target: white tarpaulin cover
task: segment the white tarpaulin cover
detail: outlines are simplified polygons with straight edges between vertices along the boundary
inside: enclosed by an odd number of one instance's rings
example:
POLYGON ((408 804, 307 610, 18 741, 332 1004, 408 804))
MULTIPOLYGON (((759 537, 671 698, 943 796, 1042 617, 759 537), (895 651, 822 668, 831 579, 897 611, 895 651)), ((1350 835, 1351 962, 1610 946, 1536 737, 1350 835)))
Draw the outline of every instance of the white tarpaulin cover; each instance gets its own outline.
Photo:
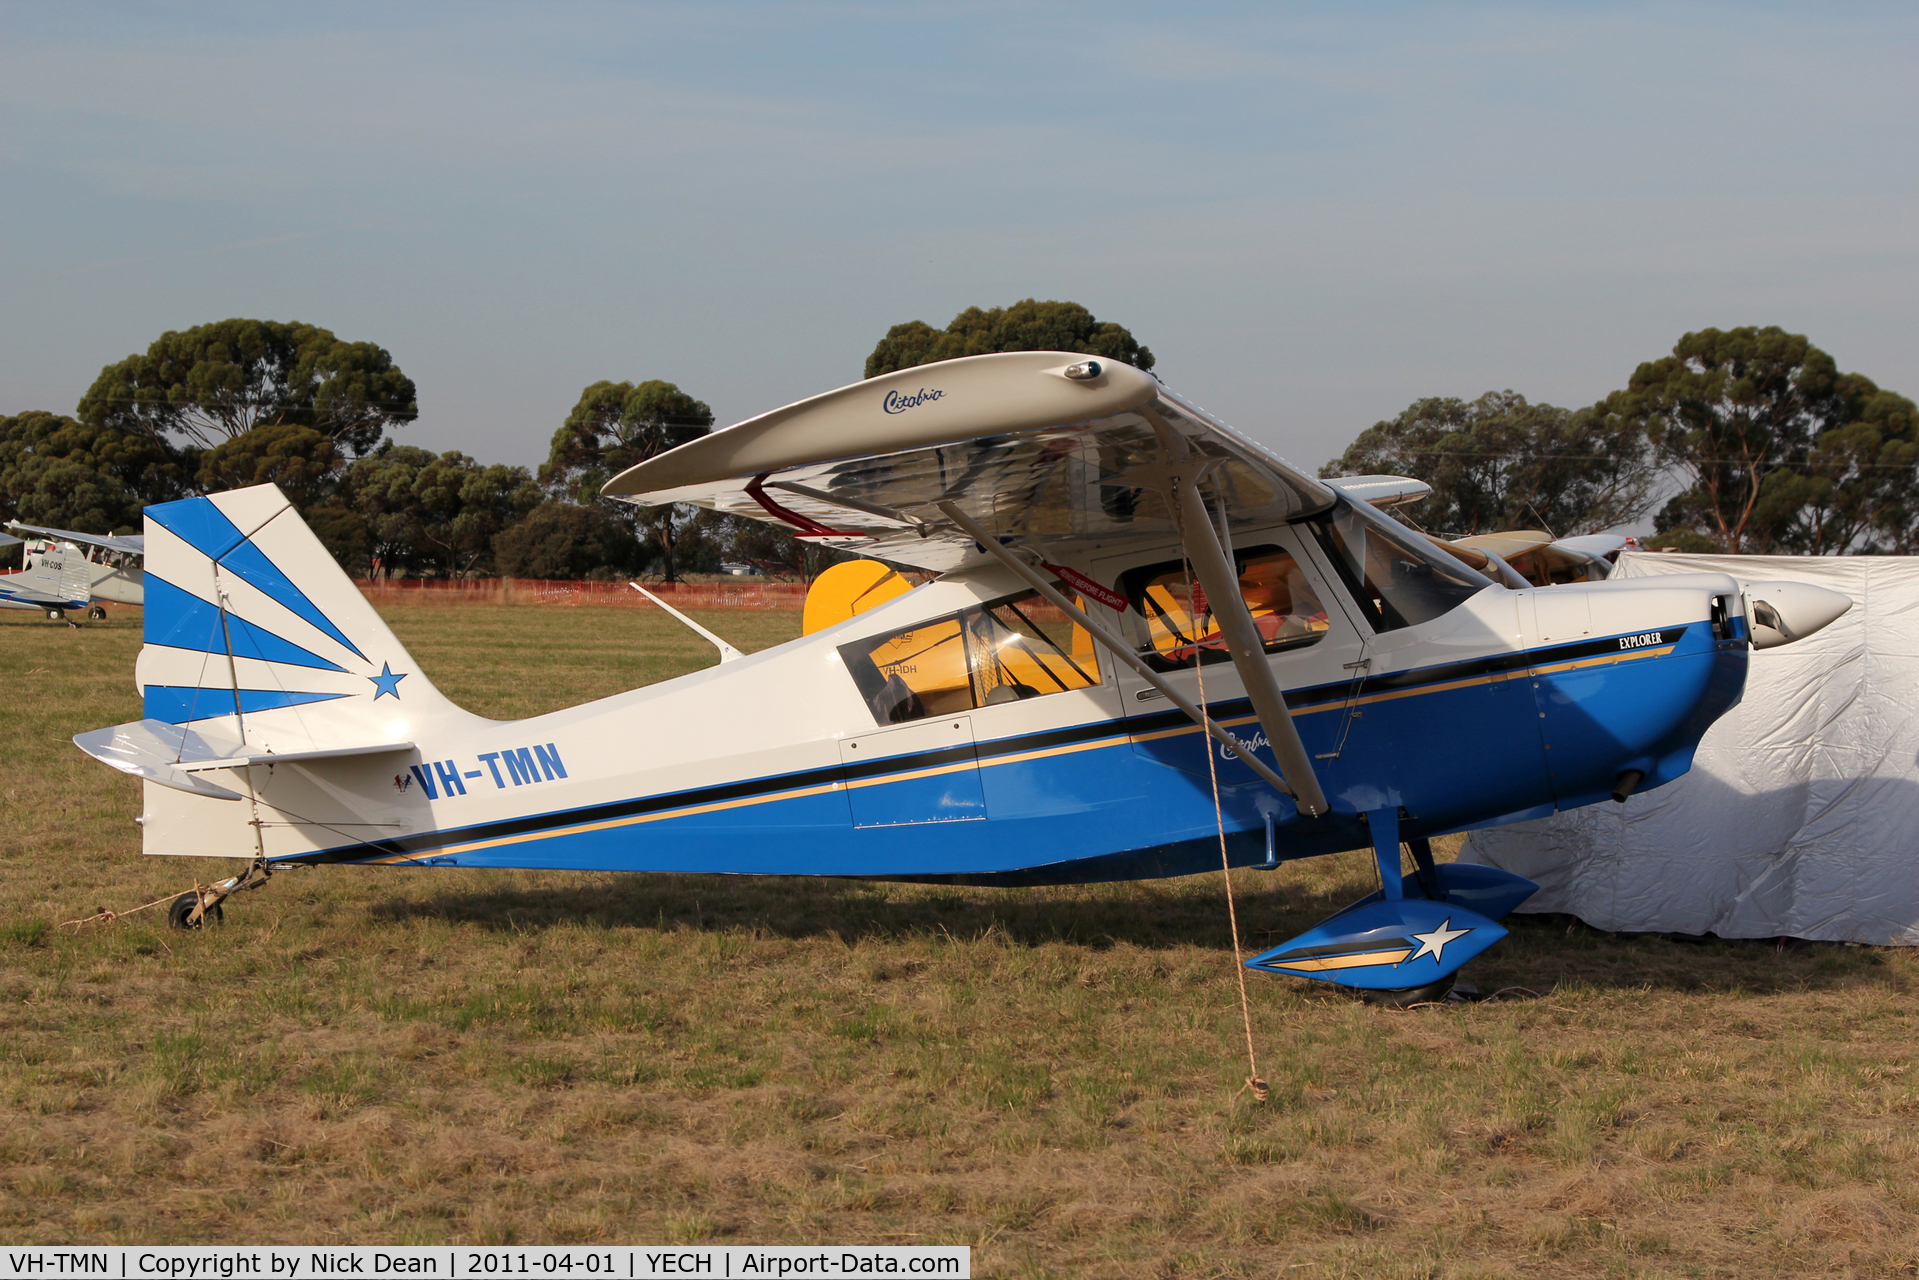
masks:
POLYGON ((1614 576, 1633 577, 1712 571, 1745 581, 1794 580, 1837 590, 1855 601, 1852 609, 1817 634, 1774 649, 1752 652, 1744 700, 1706 732, 1691 772, 1671 784, 1629 798, 1472 834, 1461 858, 1510 870, 1542 886, 1521 911, 1570 913, 1601 929, 1919 945, 1919 557, 1775 557, 1625 553, 1614 576))

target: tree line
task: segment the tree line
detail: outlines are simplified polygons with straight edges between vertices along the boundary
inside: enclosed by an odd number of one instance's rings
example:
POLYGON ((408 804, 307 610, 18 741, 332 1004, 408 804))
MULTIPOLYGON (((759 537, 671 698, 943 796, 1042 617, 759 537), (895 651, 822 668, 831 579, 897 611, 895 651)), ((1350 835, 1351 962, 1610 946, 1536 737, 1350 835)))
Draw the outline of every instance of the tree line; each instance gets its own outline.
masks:
POLYGON ((148 348, 104 369, 70 416, 35 411, 0 419, 0 512, 28 523, 92 532, 135 531, 145 505, 267 481, 279 485, 341 565, 357 575, 456 577, 495 575, 568 578, 709 569, 738 552, 773 562, 798 559, 799 548, 736 546, 722 520, 700 520, 684 509, 644 510, 599 501, 595 490, 614 471, 711 428, 709 407, 664 381, 592 384, 554 435, 548 462, 539 468, 484 463, 460 450, 436 452, 400 442, 393 435, 419 416, 415 386, 381 346, 340 340, 325 329, 305 324, 235 319, 164 334, 148 348))
MULTIPOLYGON (((147 349, 104 368, 70 416, 35 410, 0 418, 0 519, 99 533, 138 531, 144 505, 269 481, 278 485, 345 569, 361 576, 600 578, 716 571, 725 563, 746 563, 777 575, 809 577, 840 554, 798 541, 771 525, 682 505, 643 507, 599 500, 598 489, 611 475, 712 430, 711 407, 668 380, 598 381, 586 386, 549 441, 547 460, 537 468, 484 463, 459 450, 435 453, 393 438, 418 417, 417 389, 384 348, 302 323, 233 319, 165 333, 147 349)), ((1150 366, 1153 357, 1120 326, 1100 322, 1078 304, 1027 300, 1002 308, 968 308, 943 331, 917 321, 889 329, 867 362, 867 376, 966 353, 1064 348, 1150 366)))
POLYGON ((1320 474, 1397 473, 1427 480, 1435 493, 1409 511, 1424 529, 1453 536, 1517 528, 1541 528, 1560 536, 1602 531, 1654 518, 1649 545, 1696 551, 1760 554, 1911 554, 1919 543, 1919 414, 1911 400, 1856 373, 1840 373, 1833 358, 1803 337, 1772 326, 1685 333, 1668 356, 1640 364, 1623 388, 1580 410, 1532 403, 1513 391, 1490 392, 1474 400, 1426 398, 1364 432, 1320 474))
MULTIPOLYGON (((793 539, 775 526, 685 506, 638 507, 597 498, 610 475, 712 430, 711 407, 668 380, 594 381, 557 426, 539 468, 483 463, 459 450, 436 453, 393 438, 418 417, 417 389, 384 348, 307 324, 235 319, 164 334, 147 349, 104 368, 70 416, 34 410, 0 418, 0 518, 98 533, 137 531, 145 504, 264 482, 279 484, 339 562, 355 575, 583 578, 706 572, 740 561, 779 575, 810 576, 837 554, 793 539)), ((1912 401, 1849 372, 1799 334, 1752 327, 1685 334, 1669 356, 1641 364, 1624 387, 1585 409, 1563 409, 1504 390, 1470 400, 1428 397, 1364 432, 1320 474, 1393 473, 1420 477, 1435 489, 1411 514, 1428 531, 1456 535, 1535 526, 1565 537, 1654 519, 1653 544, 1696 550, 1825 554, 1912 551, 1919 535, 1919 418, 1912 401)), ((1152 369, 1155 357, 1128 330, 1070 302, 1024 300, 1007 307, 967 308, 942 330, 918 320, 891 327, 865 361, 866 377, 958 356, 1017 350, 1072 350, 1152 369)))

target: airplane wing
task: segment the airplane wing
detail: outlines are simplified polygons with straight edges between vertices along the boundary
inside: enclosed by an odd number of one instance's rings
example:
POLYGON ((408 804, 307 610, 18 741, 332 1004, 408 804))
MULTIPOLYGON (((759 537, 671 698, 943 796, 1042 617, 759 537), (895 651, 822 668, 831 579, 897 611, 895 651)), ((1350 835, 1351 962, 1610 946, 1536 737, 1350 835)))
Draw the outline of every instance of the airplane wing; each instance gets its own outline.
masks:
POLYGON ((95 535, 66 530, 33 526, 14 521, 8 521, 5 527, 13 529, 82 545, 97 546, 106 549, 144 556, 144 535, 114 536, 95 535))
POLYGON ((24 540, 20 538, 4 534, 0 534, 0 547, 12 546, 21 544, 24 540))
POLYGON ((1356 499, 1380 508, 1396 506, 1421 500, 1431 494, 1431 487, 1428 483, 1408 477, 1389 475, 1364 475, 1329 478, 1324 482, 1356 499))
POLYGON ((688 503, 785 526, 794 535, 858 551, 868 557, 942 572, 986 559, 983 550, 938 504, 952 503, 995 536, 1041 547, 1176 536, 1175 516, 1153 483, 1166 438, 1176 438, 1205 462, 1208 488, 1223 502, 1229 520, 1273 523, 1324 509, 1336 500, 1332 489, 1168 390, 1149 374, 1118 362, 1059 352, 1018 352, 971 357, 907 369, 824 393, 689 442, 611 478, 602 496, 640 504, 688 503))
MULTIPOLYGON (((1212 522, 1271 525, 1329 509, 1339 493, 1241 435, 1132 366, 1078 354, 1041 351, 978 356, 912 368, 830 391, 690 442, 612 477, 602 496, 644 504, 689 502, 738 516, 781 522, 798 536, 855 548, 871 558, 944 572, 993 560, 1020 575, 1123 662, 1141 662, 1135 653, 1054 589, 1010 549, 1014 543, 1046 560, 1086 544, 1180 540, 1194 556, 1196 571, 1212 599, 1240 603, 1230 561, 1219 545, 1212 522)), ((1238 638, 1229 651, 1284 777, 1141 665, 1137 668, 1204 729, 1312 815, 1329 807, 1245 608, 1220 605, 1219 622, 1238 638)))
POLYGON ((1519 530, 1468 536, 1452 540, 1454 545, 1490 553, 1508 561, 1537 550, 1553 542, 1552 534, 1543 531, 1519 530))
POLYGON ((1572 558, 1597 559, 1623 550, 1629 541, 1625 535, 1599 534, 1561 538, 1550 544, 1551 550, 1566 553, 1572 558))

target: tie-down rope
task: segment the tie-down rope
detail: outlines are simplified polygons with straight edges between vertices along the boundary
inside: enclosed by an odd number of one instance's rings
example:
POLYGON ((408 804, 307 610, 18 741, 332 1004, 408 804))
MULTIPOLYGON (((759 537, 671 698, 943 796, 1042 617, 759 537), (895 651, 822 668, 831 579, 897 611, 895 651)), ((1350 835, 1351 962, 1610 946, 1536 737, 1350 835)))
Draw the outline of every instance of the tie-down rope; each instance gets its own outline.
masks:
MULTIPOLYGON (((1250 1074, 1234 1098, 1250 1090, 1257 1102, 1266 1102, 1271 1089, 1258 1070, 1251 1017, 1228 853, 1223 823, 1223 811, 1217 774, 1216 748, 1210 738, 1202 733, 1201 740, 1206 754, 1226 895, 1240 1007, 1250 1074)), ((1178 524, 1182 543, 1182 562, 1188 586, 1188 609, 1193 625, 1193 647, 1199 708, 1210 719, 1211 712, 1206 696, 1204 678, 1204 651, 1201 641, 1199 612, 1193 607, 1195 582, 1190 561, 1185 552, 1185 532, 1181 504, 1175 501, 1172 505, 1178 524)))

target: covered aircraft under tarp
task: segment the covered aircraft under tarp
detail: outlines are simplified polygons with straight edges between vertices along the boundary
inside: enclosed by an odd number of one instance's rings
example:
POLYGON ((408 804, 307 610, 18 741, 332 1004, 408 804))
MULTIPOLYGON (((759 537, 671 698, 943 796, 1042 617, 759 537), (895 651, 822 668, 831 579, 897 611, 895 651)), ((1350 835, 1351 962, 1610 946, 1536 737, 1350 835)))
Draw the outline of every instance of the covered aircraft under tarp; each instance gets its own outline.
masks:
POLYGON ((1787 557, 1632 552, 1622 556, 1612 583, 1649 585, 1702 572, 1735 573, 1745 580, 1755 616, 1767 616, 1795 585, 1840 595, 1858 602, 1829 625, 1793 641, 1760 622, 1744 699, 1704 735, 1690 772, 1669 786, 1634 796, 1621 806, 1600 805, 1473 834, 1462 857, 1529 877, 1542 887, 1526 910, 1568 913, 1604 930, 1919 945, 1919 862, 1913 855, 1919 820, 1919 649, 1910 620, 1919 609, 1919 558, 1903 556, 1787 557))

